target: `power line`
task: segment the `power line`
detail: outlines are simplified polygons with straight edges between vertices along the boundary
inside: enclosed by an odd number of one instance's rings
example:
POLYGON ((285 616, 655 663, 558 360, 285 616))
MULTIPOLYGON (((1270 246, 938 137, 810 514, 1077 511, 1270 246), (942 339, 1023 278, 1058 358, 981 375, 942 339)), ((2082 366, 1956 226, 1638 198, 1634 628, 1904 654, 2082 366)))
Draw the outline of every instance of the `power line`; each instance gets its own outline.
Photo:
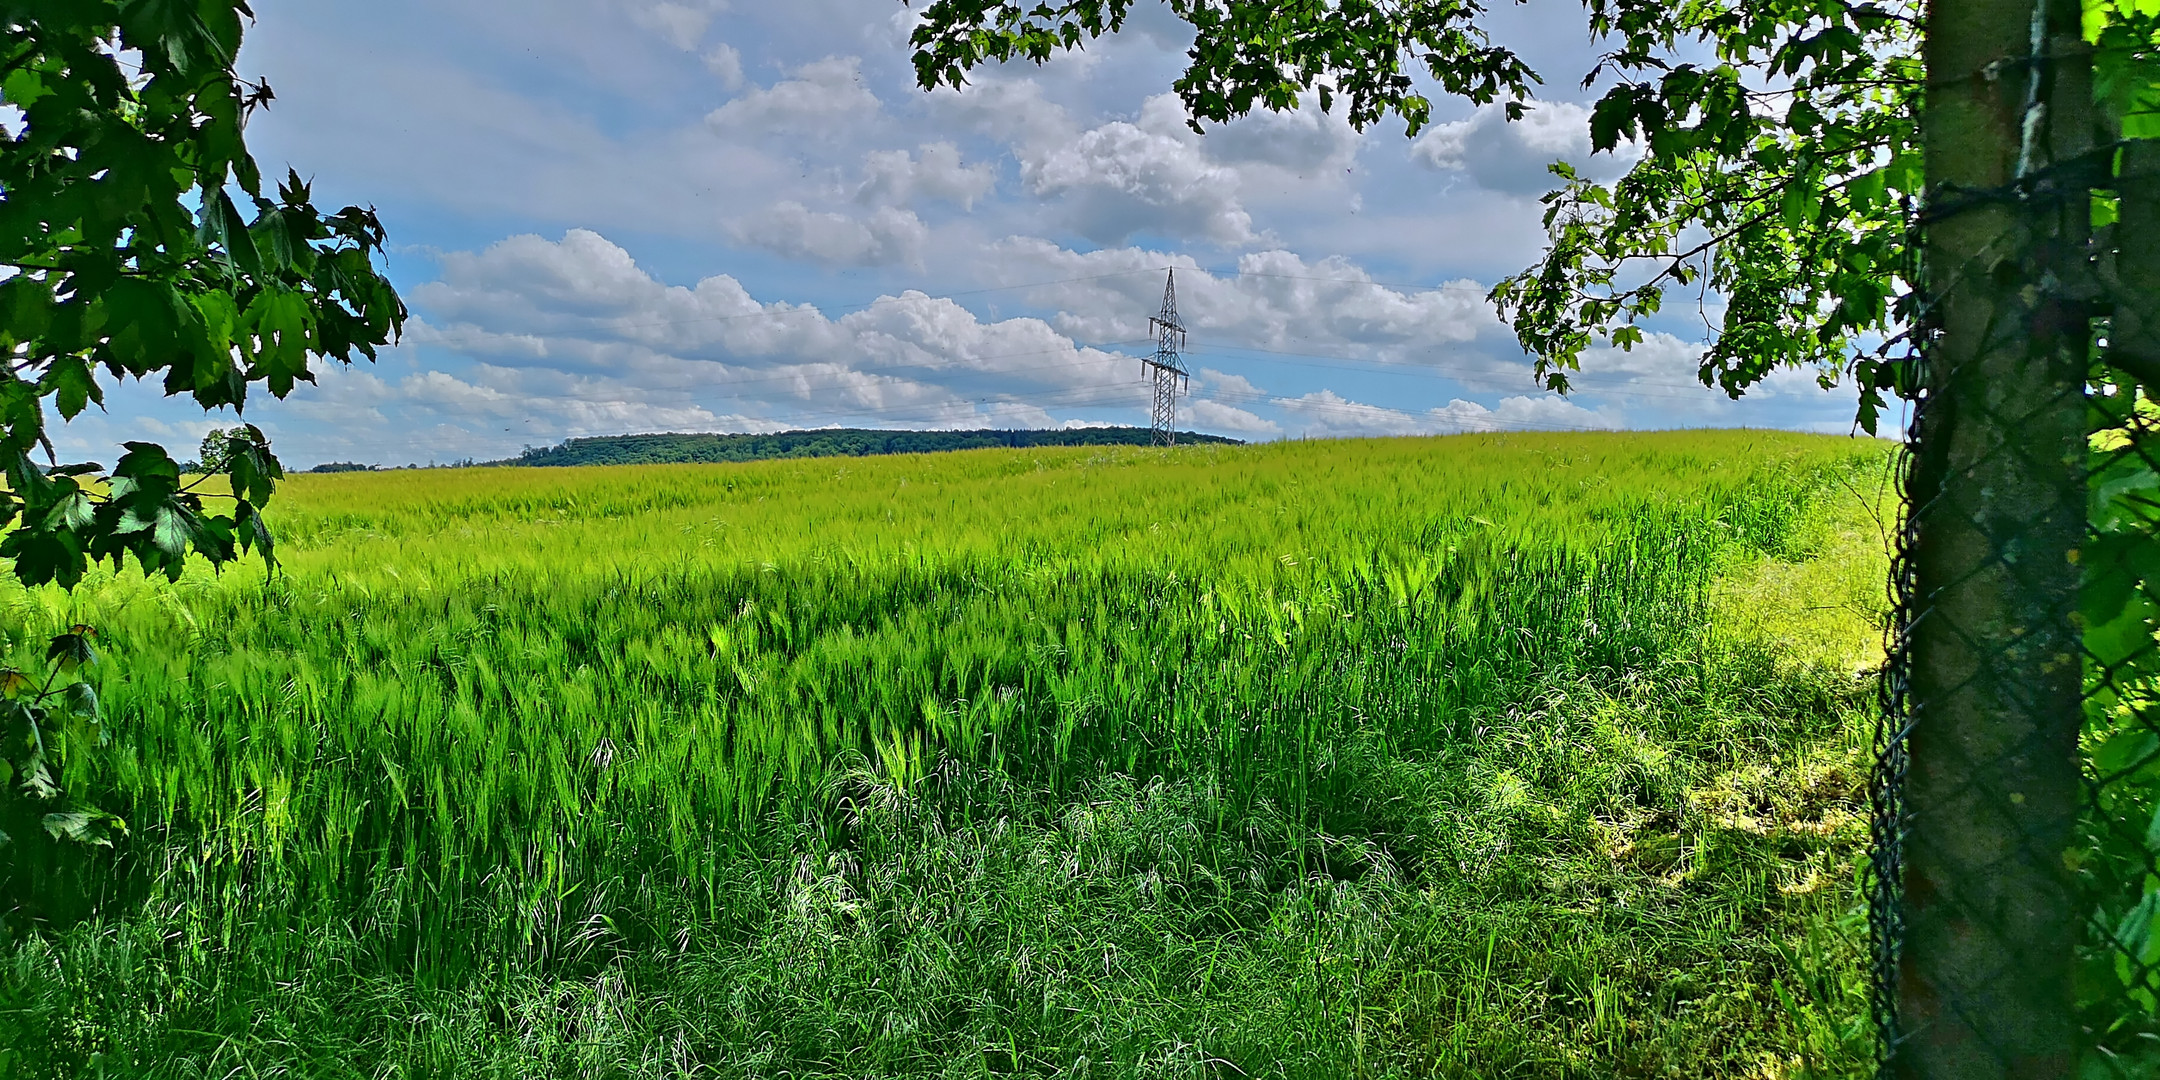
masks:
MULTIPOLYGON (((1506 384, 1486 376, 1386 360, 1268 349, 1256 346, 1219 345, 1202 347, 1197 351, 1232 354, 1242 352, 1312 361, 1327 361, 1346 370, 1368 370, 1448 378, 1464 385, 1506 389, 1506 384)), ((861 310, 892 304, 935 302, 961 296, 1047 287, 1151 272, 1154 268, 1135 269, 954 292, 937 296, 889 297, 834 309, 838 311, 861 310)), ((812 305, 776 310, 630 324, 597 323, 589 330, 622 330, 803 315, 827 318, 826 312, 812 305)), ((1218 277, 1265 277, 1371 287, 1436 291, 1482 287, 1451 284, 1434 286, 1203 267, 1195 268, 1218 277)), ((505 332, 482 330, 489 334, 504 333, 522 338, 591 340, 588 333, 579 331, 505 332)), ((886 365, 868 365, 846 369, 849 373, 937 367, 933 362, 886 365)), ((1022 353, 954 357, 960 363, 1068 351, 1062 347, 1022 353)), ((722 386, 743 386, 797 380, 795 375, 774 375, 761 378, 727 380, 722 386)), ((1598 387, 1595 392, 1619 396, 1676 398, 1693 395, 1663 395, 1641 391, 1598 387)), ((675 358, 724 364, 741 358, 737 353, 723 356, 671 353, 675 358)), ((1070 351, 1111 348, 1140 342, 1133 340, 1091 344, 1071 343, 1070 351)), ((1692 391, 1696 383, 1653 382, 1645 384, 1692 391)), ((630 345, 652 348, 634 341, 624 341, 630 345)))

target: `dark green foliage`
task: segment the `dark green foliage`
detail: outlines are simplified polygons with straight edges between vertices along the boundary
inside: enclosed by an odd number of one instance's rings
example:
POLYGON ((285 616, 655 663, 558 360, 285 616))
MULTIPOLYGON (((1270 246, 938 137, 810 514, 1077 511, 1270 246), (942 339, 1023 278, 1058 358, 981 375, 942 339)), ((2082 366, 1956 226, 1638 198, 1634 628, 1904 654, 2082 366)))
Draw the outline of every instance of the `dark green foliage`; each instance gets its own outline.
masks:
MULTIPOLYGON (((1302 93, 1314 93, 1325 110, 1342 97, 1352 124, 1362 127, 1392 113, 1402 115, 1413 135, 1430 119, 1430 101, 1417 91, 1412 73, 1427 75, 1447 93, 1481 103, 1508 98, 1510 117, 1520 115, 1515 100, 1527 97, 1536 77, 1510 50, 1491 45, 1475 21, 1485 10, 1476 0, 1423 0, 1410 4, 1363 0, 1167 0, 1173 11, 1198 31, 1185 73, 1174 84, 1198 131, 1200 120, 1223 122, 1258 108, 1295 109, 1302 93)), ((918 82, 925 88, 964 85, 966 72, 984 62, 1025 58, 1041 64, 1057 51, 1080 48, 1085 41, 1121 29, 1133 0, 1077 0, 1029 5, 1011 0, 933 0, 911 36, 918 82)))
POLYGON ((2126 139, 2160 139, 2160 9, 2139 0, 2089 0, 2082 6, 2086 35, 2097 47, 2094 64, 2096 94, 2126 139))
POLYGON ((249 438, 246 428, 238 428, 231 430, 213 429, 204 435, 199 447, 197 461, 182 467, 182 472, 205 475, 223 474, 231 468, 235 454, 245 452, 249 438))
POLYGON ((385 237, 373 212, 356 206, 328 215, 313 206, 308 184, 294 173, 270 193, 242 140, 245 118, 272 98, 268 86, 240 83, 232 67, 250 11, 240 0, 0 0, 0 101, 21 111, 16 128, 0 130, 0 264, 12 273, 0 282, 0 461, 8 486, 0 496, 0 549, 24 583, 74 585, 92 560, 136 558, 146 571, 178 577, 191 554, 220 564, 251 548, 269 549, 258 511, 282 473, 260 431, 251 425, 227 431, 218 459, 202 462, 230 478, 230 495, 202 494, 160 446, 137 442, 111 471, 95 463, 39 468, 30 460, 47 442, 48 409, 70 419, 103 400, 102 380, 159 378, 167 395, 189 394, 205 409, 243 408, 253 383, 280 398, 312 378, 311 357, 370 357, 400 331, 406 309, 372 262, 385 237))
MULTIPOLYGON (((1850 370, 1863 390, 1859 422, 1870 431, 1899 373, 1893 364, 1861 356, 1900 328, 1910 209, 1922 183, 1914 137, 1918 96, 1919 6, 1792 0, 1739 4, 1585 0, 1588 30, 1608 50, 1583 85, 1618 77, 1593 110, 1592 136, 1599 153, 1632 139, 1647 152, 1621 182, 1599 186, 1558 165, 1545 219, 1551 242, 1542 264, 1500 283, 1492 294, 1549 388, 1564 391, 1583 351, 1602 339, 1625 349, 1643 340, 1636 321, 1656 314, 1675 288, 1724 300, 1724 324, 1700 362, 1701 381, 1736 396, 1780 367, 1815 366, 1826 386, 1850 370), (1683 59, 1708 49, 1710 64, 1683 59)), ((1505 97, 1509 119, 1519 118, 1538 76, 1505 50, 1486 45, 1478 5, 1461 0, 1291 5, 1172 0, 1172 7, 1197 33, 1188 73, 1176 84, 1195 123, 1299 106, 1298 91, 1330 87, 1349 98, 1348 121, 1361 128, 1392 112, 1417 131, 1431 111, 1402 73, 1407 55, 1422 60, 1445 91, 1482 103, 1505 97)), ((939 0, 912 37, 920 86, 957 85, 972 66, 1022 55, 1039 61, 1121 25, 1128 0, 1083 0, 1032 7, 991 0, 939 0)))
MULTIPOLYGON (((243 85, 232 70, 249 12, 243 0, 0 0, 0 97, 14 126, 0 125, 0 539, 0 554, 23 584, 75 587, 95 562, 127 563, 177 582, 193 559, 221 566, 252 550, 272 562, 272 540, 260 512, 283 473, 262 431, 251 423, 209 433, 187 471, 158 444, 130 440, 117 464, 58 463, 46 430, 52 412, 67 421, 104 402, 104 381, 160 379, 166 395, 189 394, 201 408, 243 410, 253 383, 281 399, 312 377, 311 359, 369 357, 400 332, 406 308, 373 264, 385 234, 371 209, 322 213, 296 172, 270 193, 243 142, 244 120, 273 96, 266 85, 243 85), (202 489, 211 474, 227 480, 222 493, 202 489)), ((105 738, 96 694, 76 675, 91 659, 87 630, 78 627, 54 638, 42 682, 11 668, 0 672, 0 879, 10 903, 0 919, 47 910, 35 898, 46 886, 79 884, 86 867, 81 845, 105 845, 124 825, 83 798, 91 753, 105 738)))
MULTIPOLYGON (((924 453, 971 449, 1070 446, 1150 445, 1150 429, 1127 427, 1098 428, 940 431, 902 431, 867 429, 821 429, 764 434, 656 434, 575 438, 554 447, 530 448, 515 458, 487 465, 564 466, 740 462, 767 459, 924 453)), ((1176 436, 1180 444, 1240 445, 1237 439, 1182 431, 1176 436)), ((311 471, 342 471, 346 466, 323 466, 311 471)))
POLYGON ((127 832, 125 820, 70 795, 69 788, 95 768, 93 753, 109 742, 109 729, 89 670, 98 658, 92 627, 76 624, 52 636, 32 668, 0 667, 0 895, 11 900, 0 912, 0 935, 27 918, 79 913, 81 897, 104 891, 90 886, 102 872, 73 847, 77 845, 108 847, 127 832))
MULTIPOLYGON (((1874 432, 1889 395, 1911 390, 1912 372, 1899 359, 1917 312, 1911 249, 1924 187, 1918 141, 1923 23, 1920 4, 1793 0, 1740 3, 1674 3, 1667 0, 1584 0, 1588 30, 1606 51, 1582 85, 1615 79, 1592 112, 1593 144, 1602 153, 1631 140, 1645 153, 1621 181, 1597 185, 1558 165, 1545 219, 1550 246, 1539 264, 1497 285, 1492 295, 1549 388, 1564 391, 1585 350, 1603 341, 1627 350, 1643 340, 1639 321, 1659 314, 1670 301, 1719 304, 1722 320, 1699 362, 1700 380, 1735 397, 1783 367, 1813 368, 1825 386, 1850 377, 1861 392, 1857 423, 1874 432)), ((1508 97, 1513 118, 1539 77, 1506 52, 1486 45, 1477 6, 1464 0, 1289 5, 1173 0, 1171 7, 1197 33, 1188 71, 1176 85, 1194 122, 1229 120, 1257 108, 1296 109, 1299 91, 1330 86, 1349 99, 1348 120, 1361 128, 1392 112, 1417 131, 1431 110, 1403 76, 1406 56, 1423 59, 1446 91, 1480 102, 1508 97)), ((1079 0, 1029 7, 1004 0, 941 0, 928 6, 911 42, 920 86, 960 85, 966 71, 987 61, 1046 57, 1120 28, 1130 0, 1079 0)), ((2150 5, 2105 0, 2085 5, 2088 36, 2100 44, 2094 68, 2109 124, 2131 139, 2160 134, 2160 54, 2150 5)), ((2093 161, 2059 163, 2091 173, 2105 193, 2116 147, 2105 142, 2093 161)), ((2151 298, 2122 293, 2114 303, 2148 304, 2151 298)), ((1935 192, 1937 202, 1977 194, 1935 192)))
POLYGON ((1919 6, 1830 3, 1797 0, 1731 5, 1668 4, 1654 0, 1590 0, 1591 27, 1616 46, 1584 84, 1606 74, 1620 79, 1597 103, 1591 120, 1594 149, 1607 153, 1631 139, 1645 154, 1621 181, 1601 186, 1556 167, 1560 188, 1545 198, 1549 246, 1541 264, 1496 286, 1494 296, 1550 388, 1565 389, 1583 351, 1602 339, 1627 349, 1643 340, 1637 321, 1658 313, 1675 290, 1690 302, 1715 295, 1725 302, 1721 324, 1700 361, 1700 379, 1735 398, 1777 369, 1812 366, 1826 388, 1850 372, 1862 391, 1858 422, 1871 433, 1901 370, 1888 360, 1913 312, 1897 305, 1911 294, 1907 241, 1913 207, 1924 186, 1916 128, 1921 87, 1919 6), (1674 54, 1687 44, 1712 48, 1712 63, 1676 63, 1674 54))
POLYGON ((2085 577, 2080 608, 2085 649, 2085 727, 2081 739, 2096 793, 2081 825, 2088 846, 2077 854, 2082 887, 2101 904, 2094 918, 2098 948, 2088 949, 2082 989, 2088 1021, 2126 1056, 2148 1055, 2160 1002, 2160 882, 2149 870, 2160 860, 2160 734, 2156 734, 2155 716, 2160 704, 2160 556, 2160 480, 2149 455, 2160 438, 2160 408, 2137 394, 2129 379, 2097 382, 2089 399, 2100 434, 2092 440, 2091 531, 2079 554, 2085 577))

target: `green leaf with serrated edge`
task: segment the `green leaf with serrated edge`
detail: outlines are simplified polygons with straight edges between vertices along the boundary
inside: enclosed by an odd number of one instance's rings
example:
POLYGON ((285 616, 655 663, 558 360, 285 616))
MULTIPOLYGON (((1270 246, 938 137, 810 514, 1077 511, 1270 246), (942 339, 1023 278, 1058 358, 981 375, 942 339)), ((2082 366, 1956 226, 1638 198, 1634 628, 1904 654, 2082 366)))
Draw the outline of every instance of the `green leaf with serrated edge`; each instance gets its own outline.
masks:
POLYGON ((173 344, 187 336, 186 330, 194 318, 194 308, 183 301, 170 284, 138 278, 123 278, 108 287, 99 302, 103 320, 114 329, 106 344, 112 355, 128 372, 139 375, 164 367, 173 359, 173 344))
POLYGON ((178 466, 163 447, 156 444, 138 441, 130 441, 122 444, 126 452, 114 468, 113 476, 135 481, 138 485, 148 482, 161 482, 167 486, 164 490, 176 489, 180 478, 178 466))
POLYGON ((89 528, 95 516, 95 507, 87 493, 77 490, 65 494, 55 501, 44 517, 48 528, 77 531, 89 528))
POLYGON ((1593 151, 1607 151, 1616 147, 1622 137, 1633 132, 1635 100, 1632 88, 1621 87, 1610 91, 1594 106, 1591 121, 1591 135, 1593 151))
POLYGON ((273 536, 257 509, 248 500, 242 499, 237 502, 233 520, 237 541, 243 549, 258 551, 272 567, 276 565, 273 536))
POLYGON ((111 846, 117 833, 124 833, 124 823, 114 815, 88 808, 72 808, 46 815, 41 821, 45 830, 55 841, 63 840, 99 846, 111 846))
POLYGON ((51 773, 47 756, 42 750, 33 753, 21 763, 22 789, 34 799, 49 800, 59 797, 63 793, 51 773))
POLYGON ((235 442, 228 464, 231 486, 235 494, 259 506, 268 502, 274 491, 276 481, 283 478, 282 468, 268 450, 266 443, 260 440, 260 432, 250 428, 258 438, 235 442))
POLYGON ((96 720, 103 720, 101 704, 94 688, 87 683, 78 682, 65 687, 62 692, 62 699, 67 708, 79 715, 96 720))
POLYGON ((249 229, 251 239, 266 269, 274 274, 289 272, 295 269, 298 262, 297 253, 287 221, 288 211, 266 206, 249 229))
POLYGON ((79 357, 73 356, 56 357, 41 382, 41 390, 54 396, 56 407, 64 419, 72 419, 82 413, 91 402, 103 405, 102 393, 88 364, 79 357))
POLYGON ((0 80, 0 100, 26 111, 30 110, 43 98, 53 93, 41 72, 32 67, 18 67, 0 80))
POLYGON ((57 663, 63 671, 71 671, 95 663, 97 655, 86 633, 70 632, 54 636, 50 641, 46 654, 47 660, 57 663))
POLYGON ((254 236, 227 192, 221 189, 202 211, 205 237, 222 248, 237 270, 244 274, 252 275, 261 272, 262 262, 256 248, 254 236))
POLYGON ((313 381, 307 366, 312 318, 304 298, 290 290, 266 290, 251 302, 243 318, 255 341, 254 366, 248 377, 264 379, 271 394, 281 398, 289 394, 297 381, 313 381))
POLYGON ((56 304, 51 282, 20 273, 0 282, 0 343, 9 346, 36 341, 51 327, 56 304))
POLYGON ((153 540, 159 548, 169 556, 177 558, 184 557, 197 533, 197 529, 192 517, 182 508, 169 504, 156 509, 152 529, 153 540))

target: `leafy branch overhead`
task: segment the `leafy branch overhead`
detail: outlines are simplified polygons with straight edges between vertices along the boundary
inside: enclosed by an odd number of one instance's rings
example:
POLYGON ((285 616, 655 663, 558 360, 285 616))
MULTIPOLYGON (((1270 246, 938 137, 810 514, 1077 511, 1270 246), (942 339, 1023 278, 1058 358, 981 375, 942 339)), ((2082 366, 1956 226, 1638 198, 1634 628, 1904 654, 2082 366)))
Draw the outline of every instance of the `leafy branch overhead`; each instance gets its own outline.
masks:
MULTIPOLYGON (((1174 84, 1198 131, 1202 121, 1221 123, 1259 108, 1295 109, 1302 94, 1314 94, 1325 111, 1342 97, 1350 122, 1362 128, 1390 114, 1401 115, 1413 135, 1430 120, 1430 100, 1418 92, 1413 72, 1422 72, 1446 92, 1481 104, 1506 99, 1509 118, 1516 118, 1537 77, 1513 52, 1491 44, 1475 21, 1485 9, 1473 0, 1289 0, 1165 0, 1173 11, 1198 31, 1186 71, 1174 84)), ((1024 58, 1041 64, 1059 51, 1078 49, 1087 41, 1121 29, 1134 0, 1073 0, 1029 6, 1014 0, 933 0, 911 36, 918 82, 925 89, 964 85, 966 72, 985 62, 1024 58)))
POLYGON ((1703 383, 1737 397, 1779 368, 1814 368, 1825 387, 1850 373, 1861 391, 1858 421, 1872 432, 1901 369, 1885 359, 1910 319, 1909 222, 1924 184, 1917 129, 1922 84, 1919 4, 1848 4, 1792 0, 1727 6, 1592 0, 1592 27, 1616 46, 1584 83, 1615 79, 1592 110, 1592 148, 1607 153, 1630 141, 1642 154, 1627 174, 1608 187, 1556 167, 1561 187, 1544 198, 1549 246, 1540 264, 1500 283, 1492 294, 1549 388, 1564 390, 1584 351, 1600 339, 1627 350, 1643 340, 1638 320, 1658 313, 1674 289, 1694 303, 1710 339, 1697 372, 1703 383), (1711 44, 1716 63, 1669 63, 1680 40, 1711 44))
POLYGON ((58 463, 46 427, 51 412, 69 420, 103 400, 107 382, 158 378, 168 395, 190 394, 203 409, 243 409, 253 384, 280 398, 313 377, 312 360, 372 357, 401 331, 406 308, 374 264, 385 238, 374 212, 356 206, 325 214, 296 172, 270 191, 242 141, 246 118, 273 96, 266 85, 242 83, 232 67, 250 11, 242 0, 0 0, 0 105, 0 189, 0 461, 9 489, 0 495, 0 549, 25 582, 74 584, 93 560, 136 558, 146 571, 178 577, 192 552, 219 564, 248 549, 271 550, 258 512, 283 474, 259 428, 242 426, 222 470, 230 494, 205 490, 203 478, 185 478, 163 446, 133 441, 115 466, 58 463))
MULTIPOLYGON (((1565 391, 1586 350, 1603 343, 1629 350, 1645 339, 1639 321, 1691 300, 1710 340, 1698 362, 1701 381, 1736 398, 1780 368, 1813 369, 1824 386, 1849 376, 1860 389, 1858 421, 1871 432, 1909 371, 1895 360, 1916 317, 1911 233, 1924 200, 1918 140, 1923 12, 1918 0, 1750 0, 1583 0, 1590 34, 1608 49, 1582 86, 1604 88, 1591 118, 1594 150, 1640 154, 1616 183, 1595 184, 1556 162, 1555 190, 1545 198, 1548 249, 1538 264, 1497 284, 1492 296, 1549 389, 1565 391)), ((1257 108, 1296 109, 1304 92, 1348 98, 1347 120, 1361 128, 1394 113, 1415 133, 1432 115, 1410 72, 1422 69, 1440 89, 1479 104, 1505 99, 1510 119, 1520 116, 1539 77, 1478 27, 1484 9, 1465 0, 1313 0, 1286 4, 1220 0, 1165 0, 1197 33, 1178 89, 1194 121, 1224 122, 1257 108)), ((919 84, 960 86, 973 66, 1022 57, 1038 62, 1122 26, 1132 0, 1074 0, 1030 6, 996 0, 940 0, 927 6, 912 39, 919 84)), ((2123 137, 2160 136, 2160 12, 2152 0, 2085 0, 2086 26, 2105 112, 2123 137)))

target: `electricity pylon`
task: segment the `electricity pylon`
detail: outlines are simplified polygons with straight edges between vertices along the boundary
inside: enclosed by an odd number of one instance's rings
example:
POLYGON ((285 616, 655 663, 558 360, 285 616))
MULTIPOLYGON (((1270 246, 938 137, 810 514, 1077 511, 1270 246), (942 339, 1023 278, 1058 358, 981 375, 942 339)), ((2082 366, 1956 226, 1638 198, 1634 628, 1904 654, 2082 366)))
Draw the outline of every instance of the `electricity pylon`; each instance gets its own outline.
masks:
POLYGON ((1189 376, 1181 361, 1180 353, 1186 342, 1186 332, 1180 321, 1176 306, 1174 272, 1169 272, 1160 313, 1150 318, 1150 327, 1158 339, 1158 351, 1152 359, 1142 358, 1143 376, 1152 374, 1153 384, 1152 445, 1174 446, 1176 421, 1176 398, 1189 384, 1189 376))

